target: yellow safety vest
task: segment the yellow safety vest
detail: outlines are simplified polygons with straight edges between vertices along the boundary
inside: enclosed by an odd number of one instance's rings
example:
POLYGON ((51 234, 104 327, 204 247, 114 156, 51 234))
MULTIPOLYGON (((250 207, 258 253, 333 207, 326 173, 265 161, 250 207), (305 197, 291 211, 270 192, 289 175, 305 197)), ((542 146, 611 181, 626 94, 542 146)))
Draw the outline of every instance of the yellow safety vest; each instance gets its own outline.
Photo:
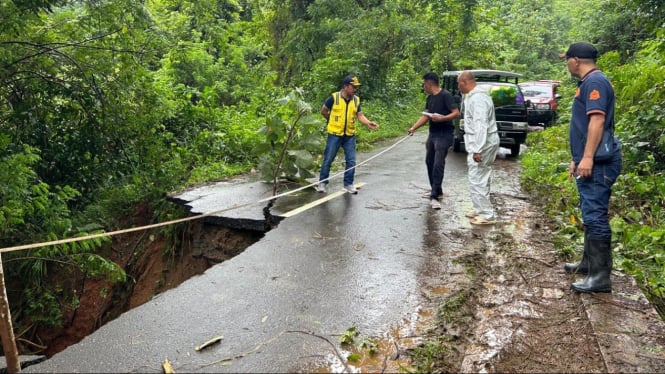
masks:
POLYGON ((333 105, 330 109, 330 115, 328 119, 327 132, 334 135, 341 136, 346 135, 350 136, 355 134, 355 120, 360 101, 359 97, 354 95, 352 100, 348 102, 342 97, 340 92, 336 92, 332 94, 333 100, 333 105))

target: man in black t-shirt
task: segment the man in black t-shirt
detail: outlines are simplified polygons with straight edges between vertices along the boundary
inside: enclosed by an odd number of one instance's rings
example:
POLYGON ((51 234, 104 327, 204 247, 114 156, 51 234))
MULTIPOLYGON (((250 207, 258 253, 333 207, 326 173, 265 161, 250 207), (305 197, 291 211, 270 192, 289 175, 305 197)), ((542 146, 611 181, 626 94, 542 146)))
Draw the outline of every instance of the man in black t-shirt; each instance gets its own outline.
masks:
POLYGON ((459 117, 460 113, 451 93, 439 86, 439 79, 437 73, 429 72, 423 76, 423 90, 428 94, 425 109, 422 116, 408 130, 408 134, 412 135, 422 125, 429 121, 429 134, 426 143, 426 163, 431 190, 429 195, 431 207, 435 209, 442 209, 439 200, 442 196, 442 183, 444 175, 445 163, 448 151, 454 140, 454 128, 453 119, 459 117))

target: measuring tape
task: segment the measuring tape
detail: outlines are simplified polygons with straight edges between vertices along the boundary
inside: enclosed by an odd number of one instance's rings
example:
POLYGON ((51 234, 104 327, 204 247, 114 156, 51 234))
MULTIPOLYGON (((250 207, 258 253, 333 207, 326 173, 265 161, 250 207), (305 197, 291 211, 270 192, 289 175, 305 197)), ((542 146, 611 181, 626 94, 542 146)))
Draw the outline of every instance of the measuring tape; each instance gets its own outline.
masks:
POLYGON ((234 205, 230 207, 194 216, 153 224, 131 228, 79 237, 63 239, 45 242, 0 248, 0 253, 4 253, 28 249, 52 246, 98 238, 115 236, 117 235, 156 228, 195 220, 237 209, 269 201, 295 193, 314 186, 321 182, 324 182, 342 175, 346 172, 367 163, 391 150, 411 136, 407 135, 389 147, 364 161, 352 167, 331 176, 327 178, 287 192, 247 203, 234 205))

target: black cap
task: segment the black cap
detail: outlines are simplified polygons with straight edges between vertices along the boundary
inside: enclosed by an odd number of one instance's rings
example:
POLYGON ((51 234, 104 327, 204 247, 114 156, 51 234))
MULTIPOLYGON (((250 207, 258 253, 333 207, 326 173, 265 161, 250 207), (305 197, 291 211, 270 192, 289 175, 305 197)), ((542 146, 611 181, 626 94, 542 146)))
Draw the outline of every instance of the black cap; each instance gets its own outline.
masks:
POLYGON ((356 76, 350 75, 344 78, 342 82, 344 86, 350 84, 356 87, 360 86, 361 84, 356 76))
POLYGON ((560 55, 561 58, 565 58, 574 57, 585 59, 591 59, 596 60, 598 56, 598 52, 596 48, 592 45, 588 43, 582 42, 578 42, 570 45, 568 49, 565 53, 560 55))

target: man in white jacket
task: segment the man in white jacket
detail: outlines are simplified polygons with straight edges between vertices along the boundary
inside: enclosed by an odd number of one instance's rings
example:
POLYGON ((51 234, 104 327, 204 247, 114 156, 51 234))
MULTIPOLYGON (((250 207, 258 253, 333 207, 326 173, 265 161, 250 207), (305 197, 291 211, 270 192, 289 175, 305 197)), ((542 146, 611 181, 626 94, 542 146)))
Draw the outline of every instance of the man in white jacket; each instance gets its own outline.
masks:
POLYGON ((496 223, 496 218, 490 198, 490 186, 492 170, 492 166, 499 149, 500 140, 498 135, 493 102, 491 97, 478 86, 471 71, 463 71, 458 77, 458 87, 464 95, 464 141, 467 152, 468 178, 470 186, 470 193, 473 207, 471 211, 466 212, 466 216, 471 219, 470 224, 483 225, 496 223))

